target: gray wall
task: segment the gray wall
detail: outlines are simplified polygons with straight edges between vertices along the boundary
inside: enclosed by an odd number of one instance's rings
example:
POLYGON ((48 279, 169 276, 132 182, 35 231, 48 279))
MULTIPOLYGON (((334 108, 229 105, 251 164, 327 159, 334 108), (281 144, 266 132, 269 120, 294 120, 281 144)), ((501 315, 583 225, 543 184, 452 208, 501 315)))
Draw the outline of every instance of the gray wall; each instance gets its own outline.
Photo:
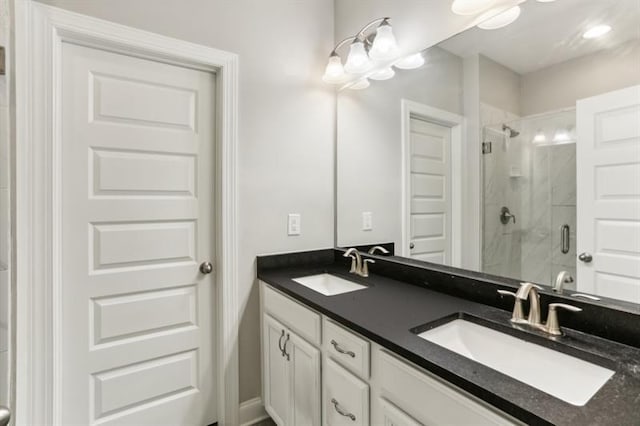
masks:
POLYGON ((47 0, 46 3, 100 18, 237 53, 240 57, 239 166, 239 279, 242 314, 239 345, 240 361, 240 399, 247 400, 260 395, 259 315, 257 286, 255 280, 255 258, 256 254, 333 247, 333 191, 334 121, 335 99, 333 90, 322 83, 321 78, 327 56, 333 45, 333 3, 328 0, 275 0, 263 1, 241 0, 47 0), (302 236, 286 237, 286 216, 290 212, 302 213, 302 236))
POLYGON ((621 45, 616 48, 587 55, 536 71, 522 76, 521 97, 521 115, 526 116, 575 106, 576 100, 585 98, 635 85, 640 84, 640 43, 636 40, 621 45))
POLYGON ((479 70, 480 102, 488 104, 492 106, 519 116, 521 107, 521 79, 520 75, 508 68, 482 55, 479 55, 479 70))

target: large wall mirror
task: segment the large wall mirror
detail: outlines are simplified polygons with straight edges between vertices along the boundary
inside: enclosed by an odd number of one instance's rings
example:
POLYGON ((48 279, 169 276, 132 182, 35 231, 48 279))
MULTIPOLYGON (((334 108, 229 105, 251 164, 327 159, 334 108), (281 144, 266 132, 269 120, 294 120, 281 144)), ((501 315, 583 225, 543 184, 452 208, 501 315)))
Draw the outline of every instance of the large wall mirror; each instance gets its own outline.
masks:
POLYGON ((640 304, 640 25, 640 3, 636 0, 559 0, 551 2, 523 1, 519 18, 506 27, 490 30, 474 27, 423 51, 424 66, 413 70, 397 70, 394 79, 374 82, 365 90, 340 90, 338 97, 336 246, 349 247, 393 242, 396 256, 460 267, 511 278, 640 304))

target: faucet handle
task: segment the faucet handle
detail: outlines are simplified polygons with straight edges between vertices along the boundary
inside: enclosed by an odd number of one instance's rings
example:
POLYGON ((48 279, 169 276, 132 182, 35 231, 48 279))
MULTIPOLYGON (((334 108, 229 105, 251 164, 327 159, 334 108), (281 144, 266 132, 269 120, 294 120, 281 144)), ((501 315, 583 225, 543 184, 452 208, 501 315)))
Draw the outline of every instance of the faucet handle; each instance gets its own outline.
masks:
POLYGON ((559 322, 557 314, 557 309, 564 309, 573 312, 581 312, 582 309, 568 304, 560 303, 550 303, 549 306, 549 310, 546 324, 545 328, 548 333, 555 336, 559 336, 563 334, 562 333, 559 322))
POLYGON ((503 290, 496 290, 502 296, 511 296, 515 298, 511 321, 515 323, 523 323, 527 321, 524 318, 523 308, 522 307, 522 303, 520 299, 516 297, 516 293, 511 291, 503 290))
POLYGON ((357 269, 357 263, 356 256, 353 254, 349 252, 347 252, 343 254, 343 257, 349 257, 352 259, 351 262, 350 273, 356 273, 357 269))
POLYGON ((375 263, 375 260, 373 259, 365 258, 367 259, 363 259, 362 270, 362 276, 364 277, 368 277, 369 273, 368 266, 369 263, 375 263))

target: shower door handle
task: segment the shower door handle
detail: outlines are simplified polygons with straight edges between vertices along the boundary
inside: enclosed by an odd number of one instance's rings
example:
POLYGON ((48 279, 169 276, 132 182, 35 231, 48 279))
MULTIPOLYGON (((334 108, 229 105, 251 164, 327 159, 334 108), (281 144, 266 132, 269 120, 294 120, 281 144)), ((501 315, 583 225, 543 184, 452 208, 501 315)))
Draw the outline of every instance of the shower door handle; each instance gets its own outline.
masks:
POLYGON ((569 225, 566 224, 561 226, 561 251, 563 254, 567 254, 569 252, 570 248, 570 229, 569 225))

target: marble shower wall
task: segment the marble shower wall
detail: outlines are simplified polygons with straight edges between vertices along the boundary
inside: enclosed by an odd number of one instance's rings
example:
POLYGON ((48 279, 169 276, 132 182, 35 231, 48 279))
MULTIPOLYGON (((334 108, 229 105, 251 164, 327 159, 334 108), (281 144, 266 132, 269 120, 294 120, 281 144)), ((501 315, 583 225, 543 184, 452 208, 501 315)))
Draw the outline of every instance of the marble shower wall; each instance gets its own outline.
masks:
POLYGON ((483 241, 482 259, 483 271, 498 275, 519 278, 521 274, 520 267, 520 258, 521 236, 519 218, 521 214, 520 201, 521 188, 519 180, 510 176, 515 173, 520 173, 516 170, 520 165, 520 144, 515 142, 516 138, 508 138, 502 130, 502 124, 514 121, 519 117, 509 112, 482 102, 480 108, 483 131, 483 142, 491 142, 492 152, 482 155, 483 191, 483 230, 483 241), (511 213, 516 216, 516 223, 510 222, 505 225, 499 221, 500 211, 503 206, 508 207, 511 213))
POLYGON ((549 285, 559 271, 566 270, 575 277, 576 199, 575 111, 567 111, 519 119, 508 120, 509 115, 487 105, 482 105, 484 130, 483 139, 492 142, 492 153, 483 155, 483 217, 483 268, 486 272, 549 285), (570 251, 565 254, 561 252, 561 227, 566 224, 570 226, 570 251), (501 206, 507 206, 516 217, 516 223, 500 224, 499 215, 501 206), (501 129, 503 122, 519 131, 520 135, 514 138, 507 137, 501 129), (562 136, 562 143, 552 141, 562 136))

